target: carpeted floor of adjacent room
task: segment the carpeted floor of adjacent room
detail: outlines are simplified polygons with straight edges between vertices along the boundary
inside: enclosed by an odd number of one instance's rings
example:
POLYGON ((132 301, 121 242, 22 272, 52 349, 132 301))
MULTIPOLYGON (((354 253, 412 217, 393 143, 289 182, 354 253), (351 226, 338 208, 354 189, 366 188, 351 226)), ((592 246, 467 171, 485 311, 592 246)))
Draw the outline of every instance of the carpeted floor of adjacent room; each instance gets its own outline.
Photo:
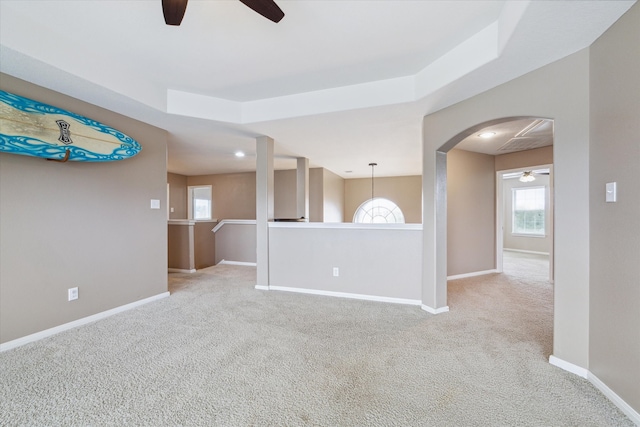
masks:
POLYGON ((632 422, 587 381, 548 364, 552 346, 552 285, 548 282, 545 260, 535 256, 505 257, 505 273, 449 281, 449 312, 434 317, 418 307, 254 289, 255 267, 220 265, 191 274, 170 274, 171 297, 0 354, 0 426, 492 426, 632 426, 632 422))

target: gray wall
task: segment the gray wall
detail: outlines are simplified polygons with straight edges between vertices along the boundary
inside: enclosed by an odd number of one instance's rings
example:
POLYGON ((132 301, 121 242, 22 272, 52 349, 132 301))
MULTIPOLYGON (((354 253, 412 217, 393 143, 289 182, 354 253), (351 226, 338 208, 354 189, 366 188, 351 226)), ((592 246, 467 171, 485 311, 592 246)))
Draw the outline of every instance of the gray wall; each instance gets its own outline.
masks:
POLYGON ((187 186, 204 185, 212 185, 212 217, 219 220, 226 219, 256 219, 256 176, 255 172, 248 172, 246 173, 216 174, 209 175, 193 176, 187 177, 187 186))
POLYGON ((194 227, 194 260, 196 269, 200 269, 215 265, 216 263, 215 258, 215 236, 212 230, 217 223, 214 221, 196 221, 194 227))
MULTIPOLYGON (((401 177, 380 177, 374 179, 374 196, 387 198, 395 203, 402 210, 406 223, 422 223, 422 181, 420 176, 403 176, 401 177)), ((371 178, 345 179, 345 193, 344 220, 347 222, 352 222, 355 213, 359 206, 371 198, 371 178)))
POLYGON ((324 169, 322 168, 314 168, 309 170, 309 222, 323 222, 324 220, 324 169))
POLYGON ((332 223, 336 223, 343 222, 344 218, 343 214, 345 201, 345 180, 327 169, 323 169, 323 222, 332 223))
MULTIPOLYGON (((492 270, 496 268, 495 252, 496 248, 496 192, 495 171, 512 168, 550 163, 552 159, 552 146, 538 149, 495 156, 455 149, 450 150, 447 154, 447 276, 492 270)), ((511 237, 510 202, 512 181, 506 181, 504 192, 504 247, 508 248, 541 252, 549 252, 551 241, 550 234, 545 238, 511 237)))
POLYGON ((590 323, 589 346, 590 358, 589 369, 593 373, 636 410, 640 412, 640 183, 637 176, 640 162, 640 5, 636 4, 592 46, 590 62, 590 106, 591 122, 590 131, 589 196, 590 242, 590 323), (618 203, 605 203, 605 183, 616 181, 618 186, 618 203))
POLYGON ((280 170, 274 172, 274 218, 297 218, 297 172, 295 168, 290 170, 280 170))
POLYGON ((0 153, 0 342, 6 342, 142 299, 167 292, 166 132, 126 117, 5 75, 0 75, 0 87, 5 90, 72 111, 107 124, 131 136, 142 145, 142 151, 131 159, 107 163, 49 162, 38 158, 0 153), (67 302, 67 288, 79 286, 79 300, 67 302), (161 210, 150 210, 150 199, 160 199, 161 210))
POLYGON ((216 264, 223 260, 228 261, 256 263, 257 255, 256 249, 257 245, 257 234, 255 221, 251 224, 243 224, 225 223, 215 232, 215 262, 216 264))
POLYGON ((276 223, 269 227, 269 260, 270 286, 274 286, 332 292, 336 292, 421 301, 420 281, 421 229, 393 229, 382 226, 367 228, 355 228, 350 224, 288 224, 280 225, 276 223), (333 267, 339 267, 339 277, 333 277, 333 267))
MULTIPOLYGON (((177 204, 184 203, 179 212, 184 212, 183 216, 178 218, 178 207, 170 219, 186 218, 187 206, 186 187, 196 185, 212 185, 212 203, 213 217, 219 220, 226 219, 256 219, 256 193, 255 172, 203 175, 185 177, 174 174, 168 174, 167 179, 171 186, 171 202, 177 204), (175 190, 177 197, 172 196, 175 190)), ((342 222, 342 214, 344 202, 344 179, 323 168, 312 168, 309 174, 309 204, 310 213, 309 218, 311 222, 342 222)), ((296 218, 296 169, 274 171, 274 218, 296 218)))
POLYGON ((187 177, 182 175, 171 173, 167 173, 167 182, 170 186, 169 195, 170 198, 169 205, 174 211, 169 213, 169 219, 187 219, 187 177))
POLYGON ((495 181, 494 156, 462 150, 454 149, 447 153, 447 276, 491 270, 495 268, 495 238, 496 234, 495 223, 495 181))
MULTIPOLYGON (((168 174, 168 181, 171 185, 171 200, 175 205, 175 212, 171 215, 171 219, 186 218, 186 185, 212 185, 213 209, 213 217, 219 219, 255 219, 255 173, 238 173, 183 177, 175 174, 168 174), (184 212, 183 216, 179 216, 178 212, 184 212), (176 206, 183 204, 180 209, 176 206)), ((311 168, 309 175, 309 222, 351 222, 357 208, 371 196, 371 179, 354 179, 346 180, 328 170, 321 168, 311 168)), ((421 192, 422 184, 420 176, 408 176, 404 177, 386 177, 376 178, 376 195, 388 198, 396 203, 402 209, 406 223, 421 223, 422 207, 422 197, 421 192)), ((274 171, 274 218, 296 218, 296 170, 274 171)))
POLYGON ((442 224, 437 223, 435 214, 439 209, 439 199, 436 160, 436 151, 446 144, 464 136, 464 131, 471 131, 489 121, 507 117, 520 116, 554 118, 555 236, 554 340, 554 355, 558 358, 585 368, 589 366, 589 106, 589 50, 583 50, 483 93, 425 117, 423 125, 423 145, 424 239, 423 301, 436 307, 446 306, 446 281, 442 285, 441 272, 446 270, 446 256, 436 256, 439 250, 446 247, 446 237, 440 238, 442 224))
MULTIPOLYGON (((322 168, 311 168, 309 172, 309 221, 314 222, 342 222, 342 213, 344 201, 344 180, 330 171, 322 168)), ((296 169, 290 170, 279 170, 274 172, 274 206, 275 218, 297 218, 296 197, 297 180, 296 169)))
POLYGON ((173 269, 190 271, 195 269, 194 232, 193 225, 194 221, 170 221, 168 225, 168 268, 173 269))
POLYGON ((540 148, 495 156, 495 170, 500 171, 513 169, 517 169, 534 166, 553 164, 553 145, 540 148))

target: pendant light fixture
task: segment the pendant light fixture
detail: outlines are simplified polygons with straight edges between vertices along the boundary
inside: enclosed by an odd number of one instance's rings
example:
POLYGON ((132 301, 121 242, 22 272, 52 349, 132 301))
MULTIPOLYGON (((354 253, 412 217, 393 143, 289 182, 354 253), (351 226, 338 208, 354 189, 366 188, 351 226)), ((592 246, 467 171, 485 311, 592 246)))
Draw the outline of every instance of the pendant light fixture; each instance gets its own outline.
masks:
POLYGON ((377 163, 373 162, 368 164, 371 166, 371 199, 373 202, 374 196, 374 167, 377 166, 377 163))

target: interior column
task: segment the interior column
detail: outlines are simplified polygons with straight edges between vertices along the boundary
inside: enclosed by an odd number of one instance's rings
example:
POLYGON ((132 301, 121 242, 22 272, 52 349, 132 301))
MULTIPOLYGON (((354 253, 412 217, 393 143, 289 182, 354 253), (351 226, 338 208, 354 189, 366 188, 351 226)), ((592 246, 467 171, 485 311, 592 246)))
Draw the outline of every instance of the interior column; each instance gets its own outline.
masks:
POLYGON ((309 220, 309 160, 306 158, 297 158, 297 176, 296 187, 297 191, 296 204, 297 219, 304 218, 309 220))
POLYGON ((447 234, 447 212, 446 208, 447 202, 446 194, 447 188, 447 160, 446 153, 428 149, 423 149, 423 257, 422 292, 422 309, 433 314, 437 314, 449 311, 447 304, 447 234))
POLYGON ((274 219, 274 140, 269 137, 263 136, 256 139, 257 164, 256 165, 256 209, 257 277, 256 288, 269 290, 269 234, 268 223, 274 219))

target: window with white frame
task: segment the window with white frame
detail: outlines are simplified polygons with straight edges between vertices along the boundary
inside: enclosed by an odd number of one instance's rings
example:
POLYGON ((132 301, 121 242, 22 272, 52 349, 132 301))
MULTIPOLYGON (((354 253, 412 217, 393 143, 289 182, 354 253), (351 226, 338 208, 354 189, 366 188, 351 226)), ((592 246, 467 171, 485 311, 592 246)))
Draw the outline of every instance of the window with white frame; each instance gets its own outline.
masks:
POLYGON ((404 215, 399 207, 393 201, 383 198, 374 198, 365 202, 357 209, 353 219, 353 223, 405 223, 404 215))
POLYGON ((189 219, 202 220, 211 219, 212 215, 212 205, 211 198, 212 186, 209 185, 205 186, 188 186, 188 196, 189 200, 188 205, 188 213, 189 219))
POLYGON ((545 236, 545 216, 546 188, 543 186, 539 187, 512 188, 512 233, 516 234, 532 236, 545 236))

